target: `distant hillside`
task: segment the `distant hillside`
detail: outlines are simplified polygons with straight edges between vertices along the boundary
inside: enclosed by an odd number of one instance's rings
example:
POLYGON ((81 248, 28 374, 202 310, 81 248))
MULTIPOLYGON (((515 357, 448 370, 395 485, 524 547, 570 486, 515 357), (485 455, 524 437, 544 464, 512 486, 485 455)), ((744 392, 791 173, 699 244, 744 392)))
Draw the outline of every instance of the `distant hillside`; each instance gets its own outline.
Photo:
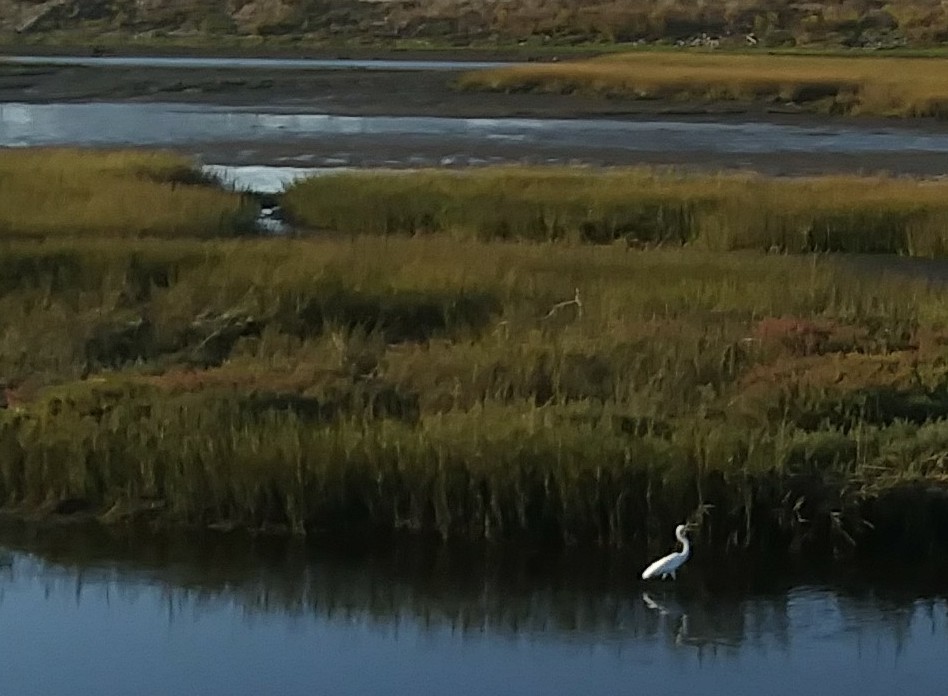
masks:
POLYGON ((924 47, 948 43, 948 5, 938 0, 844 0, 837 2, 788 2, 784 0, 187 0, 0 0, 0 36, 8 40, 69 36, 205 37, 234 36, 297 36, 316 43, 327 41, 372 44, 414 40, 458 45, 526 42, 559 45, 590 42, 661 42, 682 44, 788 46, 827 45, 886 48, 906 45, 924 47))

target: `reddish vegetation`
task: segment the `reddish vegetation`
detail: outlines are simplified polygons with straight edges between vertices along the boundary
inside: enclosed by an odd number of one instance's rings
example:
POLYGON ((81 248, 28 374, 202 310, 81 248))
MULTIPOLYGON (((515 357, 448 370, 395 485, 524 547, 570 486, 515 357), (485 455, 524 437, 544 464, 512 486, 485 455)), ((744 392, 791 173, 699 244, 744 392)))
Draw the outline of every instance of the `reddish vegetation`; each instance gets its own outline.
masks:
POLYGON ((9 386, 4 386, 0 392, 0 407, 9 408, 15 408, 22 405, 22 400, 16 389, 9 386))
POLYGON ((765 346, 777 344, 784 347, 794 355, 807 356, 826 352, 834 327, 830 322, 823 322, 794 317, 769 317, 761 320, 755 328, 752 337, 765 346))
POLYGON ((740 392, 747 395, 772 393, 774 389, 793 385, 811 388, 835 388, 842 391, 884 386, 907 386, 918 358, 914 351, 902 351, 885 355, 869 355, 858 353, 834 353, 783 359, 775 363, 755 365, 744 374, 739 383, 740 392))
POLYGON ((842 324, 829 320, 782 316, 762 319, 755 327, 750 338, 758 350, 761 361, 749 366, 735 384, 735 399, 750 407, 756 404, 773 401, 774 394, 800 390, 829 390, 837 394, 884 388, 912 391, 920 384, 919 365, 925 355, 931 356, 934 351, 942 351, 945 340, 943 332, 930 330, 923 332, 915 331, 910 337, 873 336, 866 327, 842 324))

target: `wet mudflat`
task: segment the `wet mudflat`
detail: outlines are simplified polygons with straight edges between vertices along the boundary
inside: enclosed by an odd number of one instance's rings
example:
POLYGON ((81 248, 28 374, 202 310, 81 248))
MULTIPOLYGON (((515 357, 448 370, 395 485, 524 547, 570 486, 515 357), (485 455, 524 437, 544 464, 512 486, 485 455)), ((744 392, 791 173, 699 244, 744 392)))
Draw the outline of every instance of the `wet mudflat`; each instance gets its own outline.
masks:
POLYGON ((569 694, 582 693, 889 694, 910 681, 917 693, 938 693, 948 675, 948 586, 935 569, 914 567, 906 574, 883 577, 856 568, 822 572, 804 565, 713 563, 699 552, 675 584, 637 581, 638 557, 547 555, 521 550, 448 549, 417 544, 396 544, 385 551, 321 549, 277 540, 250 541, 212 535, 195 538, 140 537, 78 529, 42 531, 5 527, 0 534, 4 563, 0 570, 0 648, 5 656, 4 689, 12 693, 172 694, 347 693, 569 694))

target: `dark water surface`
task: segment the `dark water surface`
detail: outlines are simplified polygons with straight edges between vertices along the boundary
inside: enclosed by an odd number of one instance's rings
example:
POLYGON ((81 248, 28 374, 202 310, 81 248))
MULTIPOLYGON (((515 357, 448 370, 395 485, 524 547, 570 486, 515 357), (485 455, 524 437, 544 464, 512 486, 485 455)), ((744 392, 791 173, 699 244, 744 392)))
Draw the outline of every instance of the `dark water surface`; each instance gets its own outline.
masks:
POLYGON ((319 550, 276 540, 239 541, 220 537, 175 540, 110 536, 100 531, 63 530, 42 532, 4 528, 0 533, 0 692, 7 694, 507 694, 576 694, 875 695, 944 693, 948 677, 948 576, 917 566, 884 578, 865 568, 819 572, 799 567, 751 567, 702 559, 701 549, 676 582, 643 584, 635 578, 643 560, 624 556, 556 557, 512 551, 395 546, 385 553, 319 550))

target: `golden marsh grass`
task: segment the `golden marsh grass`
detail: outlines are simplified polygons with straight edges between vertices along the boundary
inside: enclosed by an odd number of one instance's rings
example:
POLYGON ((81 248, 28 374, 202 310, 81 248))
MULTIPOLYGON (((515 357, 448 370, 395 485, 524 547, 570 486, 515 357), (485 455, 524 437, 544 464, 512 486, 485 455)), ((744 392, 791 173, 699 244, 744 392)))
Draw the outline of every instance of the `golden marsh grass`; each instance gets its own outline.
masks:
POLYGON ((253 207, 239 195, 224 191, 203 180, 187 158, 171 154, 133 151, 91 151, 60 149, 0 149, 0 237, 28 237, 39 238, 61 236, 161 237, 230 235, 251 229, 254 216, 253 207))
POLYGON ((948 59, 929 58, 830 57, 824 56, 719 54, 704 52, 634 52, 552 64, 529 64, 465 74, 458 83, 464 89, 529 90, 613 95, 641 99, 662 99, 692 101, 792 102, 824 112, 903 117, 948 117, 948 59))
POLYGON ((284 198, 285 211, 302 226, 354 234, 445 234, 458 238, 584 241, 598 243, 690 244, 713 250, 752 250, 880 252, 932 257, 948 254, 948 181, 846 176, 780 179, 744 174, 688 174, 642 169, 488 168, 460 173, 425 171, 409 173, 350 173, 311 179, 292 186, 284 198))

